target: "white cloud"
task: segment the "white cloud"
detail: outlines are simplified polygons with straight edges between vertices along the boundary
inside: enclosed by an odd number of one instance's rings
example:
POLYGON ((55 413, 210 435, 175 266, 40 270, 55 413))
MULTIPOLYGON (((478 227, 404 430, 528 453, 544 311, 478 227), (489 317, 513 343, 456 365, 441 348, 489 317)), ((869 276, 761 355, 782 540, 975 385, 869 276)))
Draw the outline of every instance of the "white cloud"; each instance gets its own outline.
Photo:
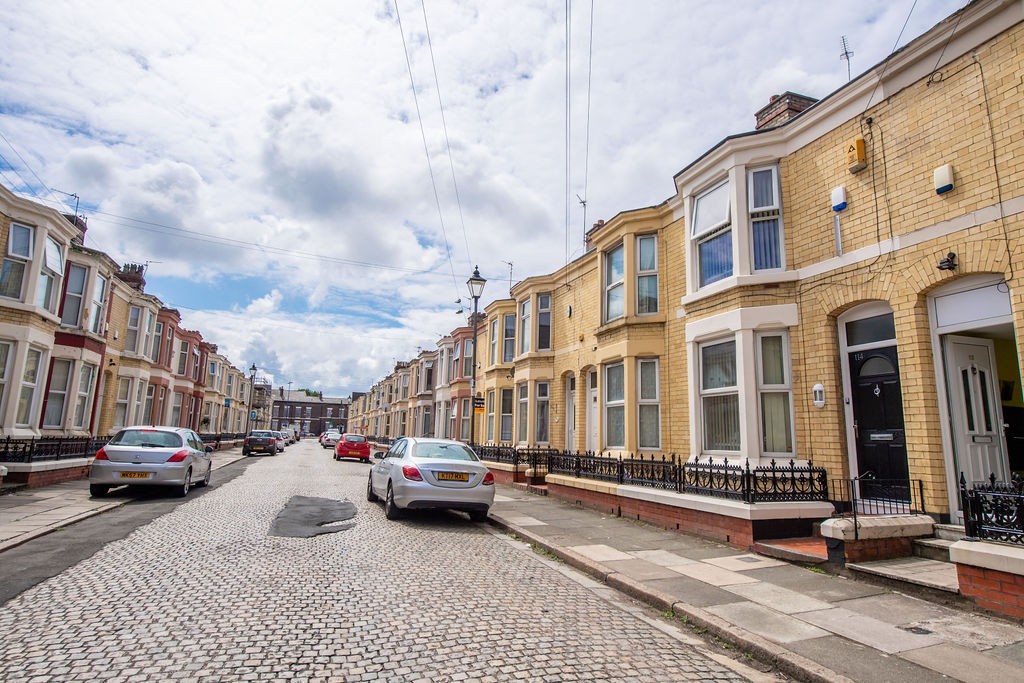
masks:
POLYGON ((506 294, 507 261, 514 262, 515 279, 555 270, 578 249, 588 224, 633 208, 658 204, 672 193, 672 175, 724 137, 753 128, 755 111, 786 89, 821 98, 846 82, 846 63, 839 58, 841 35, 852 45, 854 75, 878 63, 893 46, 908 12, 915 7, 901 46, 965 3, 960 1, 863 0, 707 3, 660 0, 595 4, 592 53, 589 4, 572 6, 570 182, 566 189, 565 3, 551 0, 506 3, 447 0, 428 3, 429 44, 421 4, 399 0, 429 156, 428 166, 393 1, 384 0, 218 3, 135 3, 97 2, 1 3, 5 50, 0 62, 0 129, 48 186, 80 195, 90 225, 87 241, 119 260, 147 261, 150 287, 242 368, 255 361, 270 376, 338 395, 365 388, 400 360, 465 321, 454 314, 474 264, 491 280, 481 305, 506 294), (439 110, 435 67, 445 110, 439 110), (587 198, 586 217, 575 195, 587 198))

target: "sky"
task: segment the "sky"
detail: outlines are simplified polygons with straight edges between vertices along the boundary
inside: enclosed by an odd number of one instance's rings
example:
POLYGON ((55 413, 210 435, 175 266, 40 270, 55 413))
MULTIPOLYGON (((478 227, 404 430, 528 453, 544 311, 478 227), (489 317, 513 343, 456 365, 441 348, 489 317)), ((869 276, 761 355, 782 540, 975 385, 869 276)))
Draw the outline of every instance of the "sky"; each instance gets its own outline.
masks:
POLYGON ((583 253, 583 235, 598 219, 661 203, 674 194, 673 175, 729 135, 754 129, 754 113, 787 89, 821 99, 879 62, 966 4, 966 0, 731 0, 716 2, 689 0, 339 0, 203 2, 0 0, 0 183, 23 195, 80 212, 89 221, 86 242, 121 263, 146 264, 146 291, 181 312, 184 326, 198 330, 241 370, 255 363, 263 380, 338 397, 362 391, 466 321, 473 307, 465 283, 476 266, 488 281, 479 305, 509 296, 509 282, 554 271, 583 253), (851 57, 842 60, 844 35, 851 57))

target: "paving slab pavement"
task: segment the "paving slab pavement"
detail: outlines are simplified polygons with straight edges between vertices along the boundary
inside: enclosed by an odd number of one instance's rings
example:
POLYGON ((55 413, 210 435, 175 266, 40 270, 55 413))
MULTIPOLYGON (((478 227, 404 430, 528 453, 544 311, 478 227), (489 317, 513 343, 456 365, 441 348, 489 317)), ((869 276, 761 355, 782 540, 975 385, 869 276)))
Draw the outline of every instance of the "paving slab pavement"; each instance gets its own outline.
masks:
MULTIPOLYGON (((921 599, 872 584, 812 571, 794 564, 745 552, 719 543, 588 510, 509 486, 499 486, 490 521, 609 586, 656 606, 797 678, 809 681, 853 681, 1024 680, 1024 626, 1014 622, 921 599)), ((126 503, 127 499, 90 499, 86 481, 76 481, 0 496, 0 551, 126 503)), ((215 469, 243 458, 238 448, 214 453, 215 469)))

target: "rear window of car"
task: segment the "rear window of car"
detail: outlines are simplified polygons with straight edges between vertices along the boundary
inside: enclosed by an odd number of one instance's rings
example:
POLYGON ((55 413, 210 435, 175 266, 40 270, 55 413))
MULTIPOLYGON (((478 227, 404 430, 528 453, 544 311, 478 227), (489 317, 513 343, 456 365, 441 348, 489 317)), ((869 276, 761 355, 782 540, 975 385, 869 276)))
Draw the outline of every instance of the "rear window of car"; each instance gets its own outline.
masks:
POLYGON ((250 433, 253 437, 266 438, 273 438, 276 436, 272 432, 268 431, 254 431, 250 433))
POLYGON ((417 458, 477 461, 478 459, 474 452, 466 446, 459 444, 431 443, 421 443, 416 445, 413 456, 417 458))
POLYGON ((125 429, 116 434, 110 441, 109 445, 130 446, 135 446, 149 448, 174 448, 182 446, 182 438, 178 433, 174 432, 155 430, 131 429, 125 429))
POLYGON ((366 438, 360 435, 345 435, 345 442, 358 443, 362 443, 366 442, 366 438))

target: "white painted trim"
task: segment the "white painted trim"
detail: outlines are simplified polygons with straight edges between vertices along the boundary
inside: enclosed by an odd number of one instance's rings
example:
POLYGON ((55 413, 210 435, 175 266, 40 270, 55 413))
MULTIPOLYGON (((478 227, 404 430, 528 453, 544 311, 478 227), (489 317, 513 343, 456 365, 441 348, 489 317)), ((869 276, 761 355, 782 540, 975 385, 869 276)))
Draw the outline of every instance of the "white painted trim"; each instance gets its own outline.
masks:
POLYGON ((31 473, 75 468, 91 464, 94 458, 91 457, 87 458, 80 458, 24 463, 5 463, 10 473, 19 472, 26 472, 31 473))
POLYGON ((951 561, 957 564, 961 564, 1003 572, 1020 576, 1024 576, 1024 548, 981 541, 960 540, 954 543, 949 550, 951 561))
POLYGON ((796 303, 766 306, 739 308, 685 324, 686 342, 700 342, 718 336, 743 330, 773 329, 795 327, 799 321, 799 311, 796 303))

